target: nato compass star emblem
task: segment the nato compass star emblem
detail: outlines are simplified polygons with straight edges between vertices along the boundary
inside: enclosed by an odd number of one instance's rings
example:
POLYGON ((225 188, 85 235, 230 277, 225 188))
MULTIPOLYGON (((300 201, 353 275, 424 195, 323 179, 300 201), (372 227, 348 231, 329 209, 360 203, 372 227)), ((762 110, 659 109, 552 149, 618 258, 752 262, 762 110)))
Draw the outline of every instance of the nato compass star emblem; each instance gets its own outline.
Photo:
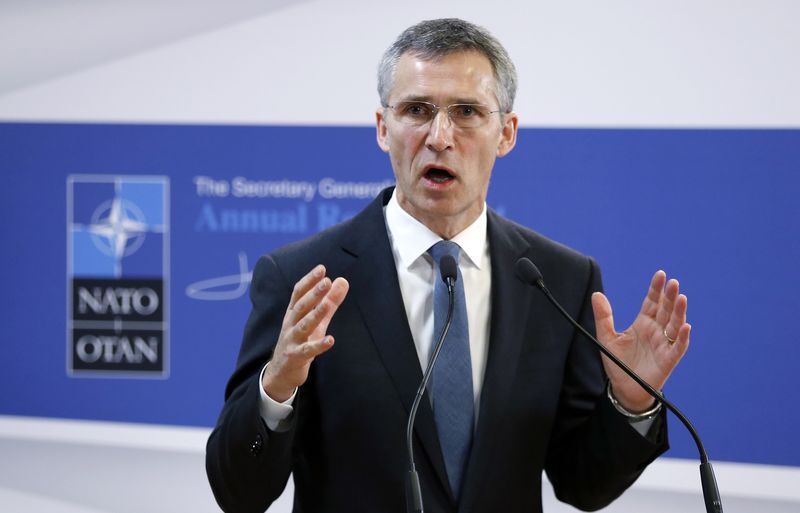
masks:
POLYGON ((68 271, 74 276, 99 278, 105 277, 118 279, 122 278, 166 276, 167 272, 169 222, 168 217, 168 181, 161 177, 141 176, 74 175, 68 178, 68 228, 70 236, 68 243, 68 271))
POLYGON ((112 257, 118 262, 137 251, 143 243, 147 232, 149 228, 144 215, 138 207, 130 201, 116 197, 113 199, 105 202, 98 206, 92 217, 91 223, 87 228, 97 249, 112 257))

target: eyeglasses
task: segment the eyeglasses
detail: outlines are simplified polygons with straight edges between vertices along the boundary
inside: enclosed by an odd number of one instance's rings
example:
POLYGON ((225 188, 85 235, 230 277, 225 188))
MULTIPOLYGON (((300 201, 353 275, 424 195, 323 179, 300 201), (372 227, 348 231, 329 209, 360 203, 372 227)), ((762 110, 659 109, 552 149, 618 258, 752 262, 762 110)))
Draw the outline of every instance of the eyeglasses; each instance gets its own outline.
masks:
MULTIPOLYGON (((443 107, 438 106, 430 102, 418 101, 406 101, 386 106, 393 110, 398 121, 408 126, 420 127, 432 121, 443 107)), ((489 106, 478 104, 452 104, 444 108, 451 123, 460 128, 476 128, 484 125, 492 114, 500 112, 500 110, 491 111, 489 106)))

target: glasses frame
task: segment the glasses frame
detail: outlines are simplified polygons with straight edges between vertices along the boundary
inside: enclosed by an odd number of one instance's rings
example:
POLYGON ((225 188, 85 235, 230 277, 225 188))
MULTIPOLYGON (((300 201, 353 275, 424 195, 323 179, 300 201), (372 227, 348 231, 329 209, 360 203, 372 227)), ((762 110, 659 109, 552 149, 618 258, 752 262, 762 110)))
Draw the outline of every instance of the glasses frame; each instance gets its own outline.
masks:
POLYGON ((384 107, 391 109, 396 115, 398 106, 402 104, 422 104, 430 107, 433 113, 428 120, 419 124, 409 123, 403 122, 398 115, 398 121, 405 126, 420 127, 426 126, 434 120, 443 109, 450 124, 461 129, 470 129, 479 128, 485 125, 491 115, 497 113, 503 113, 502 109, 494 110, 488 110, 492 108, 487 105, 475 103, 455 103, 442 107, 431 102, 419 100, 408 100, 391 105, 387 105, 384 107), (487 110, 486 116, 485 121, 478 125, 474 126, 461 126, 455 121, 451 113, 451 109, 455 107, 464 107, 462 106, 475 107, 479 107, 487 110))

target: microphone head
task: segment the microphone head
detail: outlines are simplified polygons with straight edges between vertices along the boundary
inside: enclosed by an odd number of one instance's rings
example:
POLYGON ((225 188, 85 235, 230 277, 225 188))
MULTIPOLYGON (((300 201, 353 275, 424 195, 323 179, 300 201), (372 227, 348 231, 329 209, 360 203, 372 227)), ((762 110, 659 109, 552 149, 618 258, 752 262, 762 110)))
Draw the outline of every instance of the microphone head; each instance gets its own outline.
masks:
POLYGON ((448 279, 451 279, 454 283, 457 279, 457 265, 454 258, 450 255, 444 255, 439 262, 441 277, 444 282, 448 284, 448 279))
POLYGON ((530 285, 543 286, 543 278, 542 274, 538 268, 530 259, 523 257, 518 260, 515 264, 515 271, 518 278, 522 281, 530 285))

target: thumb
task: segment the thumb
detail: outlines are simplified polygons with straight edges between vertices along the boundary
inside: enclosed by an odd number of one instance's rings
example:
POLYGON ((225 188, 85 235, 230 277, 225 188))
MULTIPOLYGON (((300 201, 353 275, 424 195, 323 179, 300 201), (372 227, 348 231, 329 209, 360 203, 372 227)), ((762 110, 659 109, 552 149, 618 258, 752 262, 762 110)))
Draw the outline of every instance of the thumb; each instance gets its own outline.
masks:
POLYGON ((612 307, 606 296, 600 292, 596 292, 592 294, 591 301, 594 315, 596 332, 597 336, 600 341, 605 341, 613 339, 616 335, 613 318, 612 307))

